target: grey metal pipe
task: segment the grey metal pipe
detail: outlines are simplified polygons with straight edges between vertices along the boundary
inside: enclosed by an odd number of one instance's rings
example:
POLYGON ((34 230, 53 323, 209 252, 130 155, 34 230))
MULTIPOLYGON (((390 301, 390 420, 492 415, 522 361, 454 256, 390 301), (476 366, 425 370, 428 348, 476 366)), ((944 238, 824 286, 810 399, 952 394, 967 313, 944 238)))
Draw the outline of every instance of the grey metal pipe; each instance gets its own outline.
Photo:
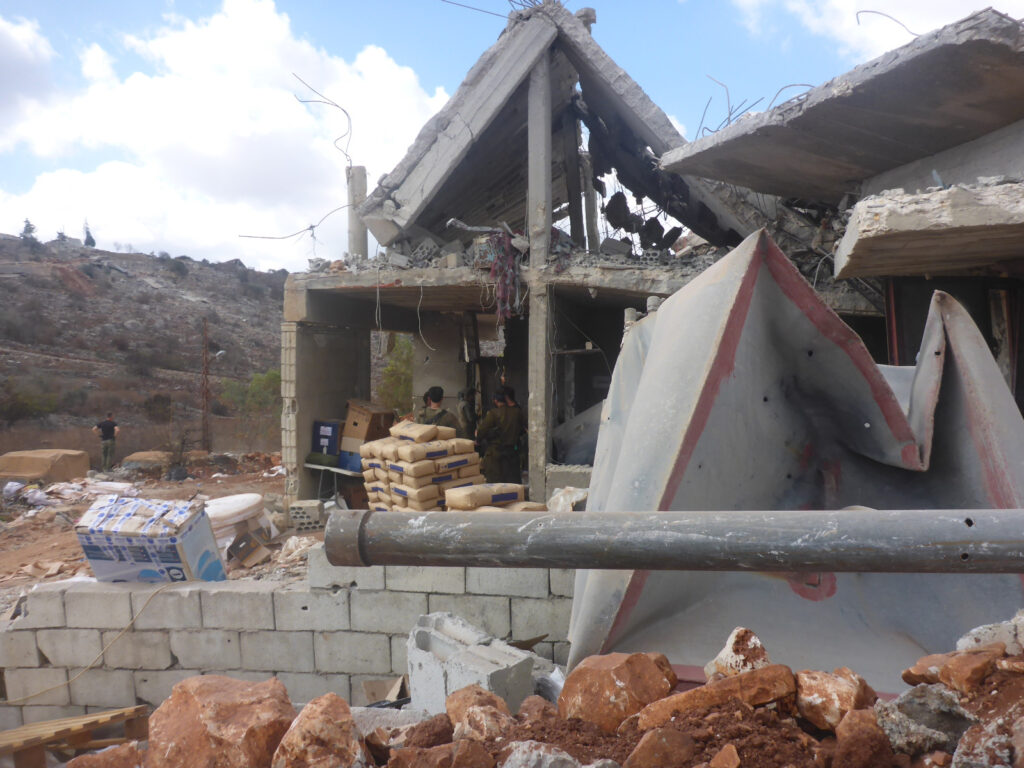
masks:
POLYGON ((404 513, 355 510, 332 514, 326 526, 325 545, 328 561, 335 565, 362 566, 385 564, 406 565, 724 571, 771 571, 1024 573, 1024 509, 967 510, 960 509, 882 510, 856 508, 820 511, 723 511, 567 513, 503 512, 444 512, 404 513))

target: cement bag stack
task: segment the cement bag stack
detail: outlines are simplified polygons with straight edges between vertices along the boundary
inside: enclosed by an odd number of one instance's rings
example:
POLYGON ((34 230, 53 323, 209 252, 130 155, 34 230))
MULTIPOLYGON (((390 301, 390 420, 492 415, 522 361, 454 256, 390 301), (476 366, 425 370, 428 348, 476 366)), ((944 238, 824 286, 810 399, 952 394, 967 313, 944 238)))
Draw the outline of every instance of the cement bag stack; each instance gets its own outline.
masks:
POLYGON ((370 509, 405 511, 437 511, 444 508, 445 493, 448 489, 485 483, 479 469, 480 457, 475 451, 473 441, 455 437, 455 430, 448 427, 401 422, 390 428, 391 437, 362 444, 360 451, 370 509))
POLYGON ((445 503, 450 510, 483 511, 504 510, 519 511, 545 511, 545 504, 524 501, 525 493, 524 485, 510 483, 486 483, 465 487, 450 488, 445 494, 445 503))

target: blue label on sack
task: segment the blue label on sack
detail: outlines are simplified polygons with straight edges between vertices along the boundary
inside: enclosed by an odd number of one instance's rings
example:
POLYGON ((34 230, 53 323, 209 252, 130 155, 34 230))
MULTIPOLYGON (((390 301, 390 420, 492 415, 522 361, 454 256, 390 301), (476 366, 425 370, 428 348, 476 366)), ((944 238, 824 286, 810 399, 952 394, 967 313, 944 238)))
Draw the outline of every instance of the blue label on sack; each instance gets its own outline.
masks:
POLYGON ((396 487, 392 487, 392 492, 404 497, 408 497, 408 492, 404 489, 396 487))
POLYGON ((427 453, 426 458, 430 459, 431 458, 441 458, 447 456, 447 449, 442 449, 442 450, 430 452, 427 453))
POLYGON ((469 461, 468 459, 465 459, 457 461, 448 463, 447 466, 448 469, 452 469, 468 465, 469 461))
POLYGON ((510 501, 518 501, 518 493, 516 492, 511 493, 497 494, 493 495, 491 499, 492 503, 498 503, 510 501))
POLYGON ((448 474, 446 475, 439 475, 432 478, 431 481, 433 483, 439 483, 448 482, 456 478, 454 474, 448 474))

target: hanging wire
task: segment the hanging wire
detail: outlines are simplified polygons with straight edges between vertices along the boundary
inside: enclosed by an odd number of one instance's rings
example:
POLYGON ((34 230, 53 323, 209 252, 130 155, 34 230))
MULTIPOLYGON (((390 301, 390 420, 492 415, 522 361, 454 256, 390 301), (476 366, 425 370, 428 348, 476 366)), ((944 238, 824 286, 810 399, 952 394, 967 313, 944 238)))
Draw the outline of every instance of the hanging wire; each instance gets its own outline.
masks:
POLYGON ((424 288, 421 284, 419 299, 417 305, 417 319, 419 334, 420 337, 425 346, 431 351, 436 352, 437 350, 430 345, 425 338, 422 331, 422 326, 420 310, 424 294, 424 288))
POLYGON ((882 16, 889 19, 897 24, 914 37, 918 37, 921 35, 912 31, 902 22, 889 14, 881 11, 873 10, 861 10, 856 12, 856 20, 858 25, 860 25, 860 18, 861 14, 874 14, 882 16))
POLYGON ((440 0, 444 3, 483 13, 505 19, 507 17, 502 14, 457 2, 453 0, 440 0))
POLYGON ((296 74, 292 73, 294 77, 311 91, 321 98, 319 99, 302 99, 297 96, 294 97, 301 103, 320 103, 337 108, 347 117, 348 125, 346 132, 336 138, 333 143, 335 147, 345 155, 349 167, 353 165, 351 156, 348 151, 350 146, 353 130, 353 125, 350 113, 337 103, 315 89, 296 74), (342 139, 347 137, 346 145, 343 150, 337 143, 342 139))

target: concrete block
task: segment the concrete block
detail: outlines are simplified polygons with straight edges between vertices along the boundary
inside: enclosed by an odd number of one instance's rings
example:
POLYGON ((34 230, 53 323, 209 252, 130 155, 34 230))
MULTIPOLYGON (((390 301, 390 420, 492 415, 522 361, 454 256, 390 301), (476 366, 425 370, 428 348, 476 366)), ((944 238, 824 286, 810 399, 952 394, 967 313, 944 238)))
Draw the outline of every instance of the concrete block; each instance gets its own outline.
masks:
POLYGON ((339 567, 331 565, 328 561, 322 546, 309 550, 307 561, 307 578, 312 589, 348 588, 366 590, 383 590, 385 586, 385 566, 357 567, 339 567))
POLYGON ((554 661, 554 643, 550 642, 539 642, 532 648, 532 652, 544 659, 550 661, 554 661))
POLYGON ((13 729, 19 727, 23 724, 22 715, 22 708, 18 706, 8 706, 0 705, 0 732, 13 729))
POLYGON ((395 591, 435 593, 462 594, 466 592, 466 569, 462 567, 387 566, 385 567, 386 589, 395 591))
POLYGON ((392 672, 396 675, 402 675, 408 672, 407 636, 403 635, 394 635, 390 638, 391 642, 391 652, 392 672))
MULTIPOLYGON (((131 670, 122 670, 89 669, 70 683, 71 704, 76 705, 113 708, 132 706, 136 703, 134 683, 131 670)), ((73 679, 81 670, 71 669, 69 675, 73 679)))
POLYGON ((574 593, 575 576, 576 572, 574 569, 549 569, 550 593, 553 595, 567 597, 572 597, 574 593))
POLYGON ((43 629, 36 632, 37 647, 53 667, 86 667, 99 657, 102 648, 100 631, 96 629, 43 629))
POLYGON ((350 593, 350 613, 351 627, 354 631, 369 632, 381 632, 391 634, 403 634, 410 631, 419 616, 427 612, 428 603, 426 594, 398 592, 358 592, 350 593))
POLYGON ((132 617, 131 596, 133 587, 125 584, 96 582, 74 583, 65 593, 64 598, 67 627, 74 628, 122 629, 130 623, 132 617))
POLYGON ((52 720, 80 716, 86 714, 86 708, 82 706, 75 706, 67 705, 65 706, 26 706, 22 708, 22 717, 25 725, 52 720))
POLYGON ((278 585, 272 582, 233 581, 206 584, 200 596, 204 628, 213 628, 243 630, 274 630, 273 592, 278 585))
POLYGON ((0 669, 12 667, 39 667, 40 659, 36 643, 35 633, 31 631, 19 631, 8 630, 0 632, 0 669))
POLYGON ((553 598, 546 600, 538 600, 526 598, 511 598, 512 636, 515 640, 526 639, 547 633, 546 641, 567 641, 569 620, 571 612, 572 600, 564 598, 553 598))
POLYGON ((524 699, 533 693, 533 681, 532 677, 533 663, 531 655, 500 641, 494 641, 488 645, 475 645, 469 646, 445 660, 444 665, 446 673, 446 689, 449 694, 469 685, 478 684, 484 688, 495 693, 505 700, 512 712, 516 712, 524 699))
POLYGON ((281 672, 276 676, 285 686, 292 701, 297 704, 304 704, 328 692, 332 692, 348 701, 350 694, 349 676, 342 674, 330 674, 281 672))
POLYGON ((111 630, 103 633, 102 638, 103 646, 107 649, 104 653, 104 665, 118 669, 168 669, 173 663, 168 632, 159 631, 128 632, 115 640, 119 632, 111 630), (112 645, 106 646, 113 641, 112 645))
POLYGON ((276 676, 272 673, 267 671, 243 670, 204 670, 202 674, 205 676, 212 675, 222 676, 237 680, 260 683, 276 676))
POLYGON ((321 673, 372 673, 378 677, 391 674, 390 645, 388 635, 352 632, 318 632, 313 634, 315 669, 321 673))
POLYGON ((155 707, 159 706, 171 693, 172 687, 177 683, 183 680, 201 674, 197 669, 177 669, 175 670, 155 670, 135 671, 131 673, 134 680, 136 698, 142 702, 155 707))
POLYGON ((276 630, 293 631, 303 630, 334 631, 350 629, 349 614, 349 592, 345 590, 310 590, 307 583, 278 590, 273 594, 276 630))
POLYGON ((571 647, 571 643, 567 642, 557 642, 553 644, 554 648, 553 659, 554 663, 564 667, 567 663, 571 647))
POLYGON ((509 597, 467 595, 429 595, 428 608, 431 613, 442 612, 449 612, 463 618, 473 625, 496 637, 505 637, 509 634, 511 626, 509 597))
POLYGON ((135 617, 134 630, 162 629, 196 629, 202 627, 202 617, 200 599, 201 588, 193 584, 184 583, 168 587, 157 593, 159 586, 148 588, 136 588, 132 593, 132 608, 135 617))
POLYGON ((517 568, 488 568, 468 567, 466 571, 466 585, 468 593, 543 598, 549 597, 549 579, 547 569, 517 568))
POLYGON ((170 632, 170 650, 181 666, 192 669, 238 669, 241 665, 241 655, 238 631, 222 630, 181 630, 170 632))
POLYGON ((67 670, 63 668, 41 668, 37 669, 5 669, 3 672, 7 701, 14 702, 26 707, 30 706, 51 705, 62 706, 70 704, 70 696, 67 686, 63 685, 67 680, 67 670), (39 693, 52 687, 56 687, 44 693, 39 693))
POLYGON ((263 632, 241 632, 241 641, 242 668, 249 670, 283 671, 294 672, 311 672, 315 669, 314 665, 312 632, 265 631, 263 632))
POLYGON ((17 619, 11 624, 13 629, 53 628, 66 626, 63 595, 67 587, 67 583, 38 584, 28 595, 24 606, 25 614, 17 619))
POLYGON ((445 662, 466 647, 488 642, 492 639, 487 633, 460 617, 447 613, 436 612, 418 618, 416 625, 409 634, 407 644, 407 658, 412 706, 436 714, 445 711, 445 701, 448 691, 445 662))

